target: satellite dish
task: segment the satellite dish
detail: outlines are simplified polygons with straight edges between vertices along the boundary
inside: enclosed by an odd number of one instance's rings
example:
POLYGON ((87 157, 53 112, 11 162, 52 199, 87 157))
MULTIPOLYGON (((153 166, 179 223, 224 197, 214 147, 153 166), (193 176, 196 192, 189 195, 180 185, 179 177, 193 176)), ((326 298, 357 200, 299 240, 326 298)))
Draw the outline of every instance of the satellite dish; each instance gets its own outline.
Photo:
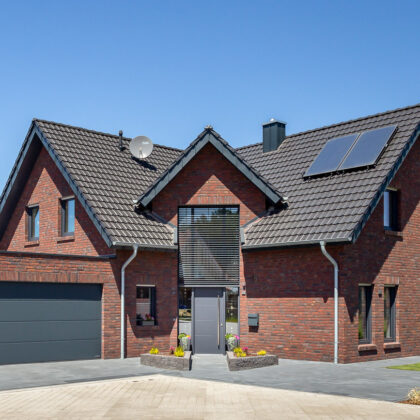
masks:
POLYGON ((130 143, 129 148, 131 153, 135 158, 140 159, 144 159, 146 158, 152 153, 153 149, 153 144, 151 140, 147 137, 145 136, 138 136, 134 138, 130 141, 130 143))

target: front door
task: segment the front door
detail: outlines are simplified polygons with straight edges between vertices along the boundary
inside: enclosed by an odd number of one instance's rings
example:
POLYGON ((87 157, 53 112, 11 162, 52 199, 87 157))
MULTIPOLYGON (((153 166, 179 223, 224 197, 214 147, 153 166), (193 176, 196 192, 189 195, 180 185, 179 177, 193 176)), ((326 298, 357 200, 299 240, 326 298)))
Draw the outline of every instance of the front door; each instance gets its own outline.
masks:
POLYGON ((206 354, 215 353, 224 353, 225 348, 224 331, 225 306, 224 301, 224 288, 195 288, 194 292, 193 327, 193 349, 195 353, 202 353, 206 354))

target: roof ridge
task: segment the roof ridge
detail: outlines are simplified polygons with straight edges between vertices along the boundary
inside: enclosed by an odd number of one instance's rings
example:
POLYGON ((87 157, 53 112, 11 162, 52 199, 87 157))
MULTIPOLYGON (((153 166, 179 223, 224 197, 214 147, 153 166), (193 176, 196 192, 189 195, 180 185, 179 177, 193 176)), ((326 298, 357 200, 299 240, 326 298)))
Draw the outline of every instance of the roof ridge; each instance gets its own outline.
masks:
MULTIPOLYGON (((33 122, 37 123, 38 122, 57 125, 58 126, 75 129, 96 134, 103 135, 111 137, 118 139, 120 135, 117 135, 105 132, 95 130, 82 127, 53 121, 36 118, 33 118, 33 122)), ((182 151, 184 149, 181 149, 165 145, 155 144, 153 145, 164 148, 178 151, 182 151)), ((130 140, 133 138, 127 137, 123 137, 124 140, 130 140)))
MULTIPOLYGON (((297 133, 293 133, 285 137, 287 139, 296 136, 330 128, 342 125, 356 122, 375 117, 378 117, 396 112, 400 112, 412 108, 420 107, 420 103, 390 110, 385 111, 378 113, 343 121, 336 123, 315 128, 298 132, 297 133)), ((244 149, 250 147, 254 147, 262 144, 262 142, 258 142, 252 144, 241 146, 235 149, 236 150, 244 149)))

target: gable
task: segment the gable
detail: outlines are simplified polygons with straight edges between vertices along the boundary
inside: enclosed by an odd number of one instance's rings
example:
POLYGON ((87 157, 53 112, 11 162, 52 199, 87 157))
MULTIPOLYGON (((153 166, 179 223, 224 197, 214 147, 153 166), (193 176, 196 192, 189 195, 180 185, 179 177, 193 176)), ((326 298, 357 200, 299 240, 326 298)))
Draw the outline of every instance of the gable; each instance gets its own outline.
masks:
POLYGON ((240 205, 240 220, 241 226, 265 211, 266 201, 265 195, 209 142, 200 150, 178 174, 175 178, 170 181, 153 200, 152 205, 153 211, 173 224, 177 224, 178 206, 195 205, 240 205))
POLYGON ((280 211, 268 214, 248 227, 245 232, 246 243, 244 248, 279 247, 315 244, 322 240, 331 243, 352 243, 356 241, 361 231, 381 198, 384 191, 394 177, 420 133, 420 106, 416 105, 305 132, 286 137, 279 149, 270 153, 269 160, 262 152, 262 144, 242 148, 238 151, 249 164, 255 167, 279 189, 289 196, 288 207, 280 211), (397 130, 375 166, 369 169, 361 168, 331 176, 310 179, 303 177, 306 171, 329 139, 388 126, 396 124, 397 130))
POLYGON ((91 222, 79 200, 75 197, 75 232, 74 236, 61 237, 61 205, 60 198, 74 196, 73 192, 56 165, 49 155, 45 148, 41 147, 37 154, 32 168, 28 172, 24 185, 11 213, 1 241, 1 249, 6 251, 23 252, 35 252, 55 254, 69 254, 93 256, 100 255, 108 255, 110 250, 91 222), (40 210, 40 222, 39 241, 29 242, 27 238, 27 214, 26 210, 28 205, 38 205, 40 210))
POLYGON ((162 175, 141 195, 137 202, 137 206, 142 207, 148 206, 152 201, 180 172, 207 144, 210 144, 216 149, 252 183, 274 204, 285 203, 288 199, 282 196, 274 187, 253 168, 245 162, 227 142, 210 127, 206 128, 162 175))

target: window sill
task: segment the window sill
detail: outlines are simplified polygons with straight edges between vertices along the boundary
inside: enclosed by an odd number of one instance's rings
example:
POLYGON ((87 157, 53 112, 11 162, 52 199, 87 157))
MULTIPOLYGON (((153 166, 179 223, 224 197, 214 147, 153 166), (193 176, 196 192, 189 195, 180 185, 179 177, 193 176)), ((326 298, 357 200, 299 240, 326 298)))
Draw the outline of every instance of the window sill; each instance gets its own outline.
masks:
POLYGON ((24 245, 25 248, 31 247, 35 247, 40 245, 40 244, 39 240, 36 240, 32 241, 26 241, 26 243, 24 245))
POLYGON ((376 351, 377 349, 377 348, 376 344, 371 344, 371 343, 369 344, 359 344, 358 346, 358 350, 359 352, 372 351, 376 351))
POLYGON ((70 235, 68 236, 63 236, 57 237, 57 243, 62 243, 71 242, 75 240, 75 239, 74 235, 70 235))
POLYGON ((384 232, 385 236, 389 236, 397 238, 403 239, 403 235, 402 231, 392 230, 385 229, 384 232))
POLYGON ((401 349, 401 344, 398 342, 385 342, 383 348, 384 346, 384 350, 388 350, 401 349))

